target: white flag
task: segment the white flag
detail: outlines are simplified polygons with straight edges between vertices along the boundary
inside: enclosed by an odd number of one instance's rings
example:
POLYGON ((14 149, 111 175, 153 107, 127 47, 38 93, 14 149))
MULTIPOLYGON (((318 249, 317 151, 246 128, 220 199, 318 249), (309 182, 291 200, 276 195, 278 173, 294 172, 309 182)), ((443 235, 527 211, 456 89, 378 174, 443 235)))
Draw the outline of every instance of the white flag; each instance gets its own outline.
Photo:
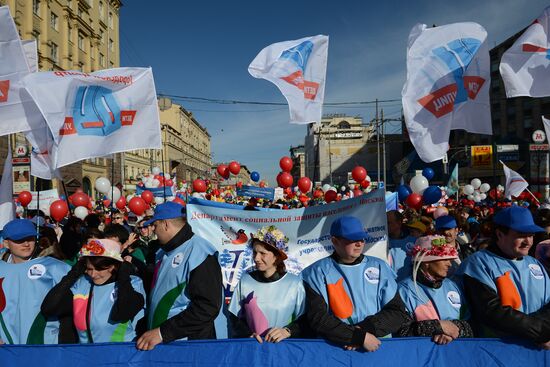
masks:
POLYGON ((155 87, 151 68, 119 68, 98 71, 90 74, 77 71, 38 72, 24 77, 24 84, 40 109, 53 136, 54 146, 51 155, 56 169, 87 158, 100 157, 119 152, 146 148, 161 149, 160 124, 155 87))
POLYGON ((548 71, 550 67, 550 40, 548 31, 550 19, 550 6, 543 11, 540 17, 536 19, 514 43, 502 56, 500 66, 500 72, 505 85, 507 98, 521 96, 541 97, 550 96, 550 75, 548 71))
POLYGON ((507 198, 511 198, 511 196, 519 196, 524 190, 528 188, 529 184, 523 177, 513 170, 509 168, 501 161, 505 175, 506 180, 505 191, 505 195, 507 198))
POLYGON ((545 117, 541 115, 542 120, 546 135, 546 138, 549 143, 550 141, 550 120, 545 118, 545 117))
POLYGON ((4 225, 15 218, 15 207, 13 201, 13 183, 12 160, 11 145, 8 138, 8 153, 5 159, 1 182, 0 183, 0 230, 3 229, 4 225))
POLYGON ((248 71, 253 77, 267 80, 275 84, 287 100, 289 107, 291 123, 302 124, 321 121, 326 74, 328 49, 328 36, 318 35, 297 40, 276 43, 266 47, 259 53, 249 66, 248 71))
POLYGON ((402 91, 402 99, 406 124, 411 141, 421 159, 426 162, 432 162, 443 158, 449 147, 448 141, 451 129, 463 129, 471 133, 492 134, 489 97, 490 71, 490 60, 486 41, 487 33, 483 27, 475 23, 457 23, 428 29, 423 23, 413 27, 409 36, 407 55, 407 80, 402 91))
POLYGON ((42 117, 38 109, 32 99, 22 87, 21 81, 23 77, 29 74, 30 70, 27 62, 23 45, 19 37, 15 24, 6 5, 0 8, 0 136, 18 132, 30 130, 40 125, 42 117))

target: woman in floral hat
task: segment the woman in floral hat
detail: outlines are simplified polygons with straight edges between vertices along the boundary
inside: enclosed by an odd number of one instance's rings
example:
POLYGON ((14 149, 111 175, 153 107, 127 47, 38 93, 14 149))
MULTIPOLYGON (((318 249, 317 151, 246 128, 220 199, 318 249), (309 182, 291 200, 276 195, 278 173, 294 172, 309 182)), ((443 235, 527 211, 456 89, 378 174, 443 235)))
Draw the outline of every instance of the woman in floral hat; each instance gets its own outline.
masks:
POLYGON ((135 340, 137 323, 144 315, 145 293, 141 279, 131 275, 132 265, 121 258, 121 246, 115 240, 92 238, 81 249, 79 253, 79 260, 67 275, 48 294, 43 302, 41 310, 46 317, 72 315, 80 343, 115 342, 125 342, 135 340))
POLYGON ((409 254, 413 263, 413 275, 399 283, 399 292, 413 321, 404 325, 398 333, 399 336, 430 336, 436 344, 447 344, 458 337, 472 337, 473 333, 468 320, 469 316, 461 287, 447 276, 453 260, 459 257, 456 248, 448 244, 444 236, 436 235, 431 235, 418 238, 409 254))
POLYGON ((255 268, 252 272, 244 273, 234 291, 229 308, 231 315, 233 337, 254 337, 262 344, 263 338, 268 342, 279 342, 290 337, 298 337, 300 333, 299 319, 304 312, 305 298, 305 291, 301 278, 297 276, 286 272, 284 261, 287 259, 288 239, 281 231, 274 226, 267 226, 260 229, 256 234, 252 234, 251 244, 255 268))

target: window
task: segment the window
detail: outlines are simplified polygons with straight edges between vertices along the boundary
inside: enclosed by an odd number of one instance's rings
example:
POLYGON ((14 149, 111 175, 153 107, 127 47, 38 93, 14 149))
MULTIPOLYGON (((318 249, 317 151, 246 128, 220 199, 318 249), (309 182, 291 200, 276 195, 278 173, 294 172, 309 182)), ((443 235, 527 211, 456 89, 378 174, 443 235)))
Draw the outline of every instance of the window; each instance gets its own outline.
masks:
POLYGON ((105 31, 102 29, 100 29, 100 40, 101 44, 104 44, 105 42, 105 31))
POLYGON ((33 4, 32 2, 33 8, 33 12, 35 15, 39 15, 40 9, 40 4, 39 0, 33 0, 33 4))
POLYGON ((105 57, 101 52, 99 55, 99 62, 101 67, 105 67, 105 57))
POLYGON ((109 12, 108 20, 109 26, 112 30, 114 26, 112 25, 114 24, 113 17, 113 13, 111 12, 109 12))
POLYGON ((343 120, 345 121, 341 121, 338 125, 338 128, 341 129, 350 129, 351 127, 351 126, 348 121, 343 120))
POLYGON ((73 29, 69 24, 68 29, 68 39, 70 43, 73 43, 73 29))
POLYGON ((58 45, 52 42, 51 44, 50 53, 50 58, 56 62, 58 61, 58 45))
POLYGON ((104 9, 104 5, 102 1, 101 0, 98 4, 99 15, 100 19, 104 19, 104 14, 105 16, 104 9))
POLYGON ((114 51, 114 41, 111 39, 109 39, 109 49, 110 51, 114 51))
POLYGON ((531 117, 525 117, 524 120, 524 127, 528 129, 532 128, 533 126, 533 121, 531 117))
POLYGON ((78 46, 80 50, 84 51, 85 49, 85 40, 83 35, 81 34, 83 33, 79 33, 78 36, 78 46))
POLYGON ((54 13, 52 12, 50 15, 50 25, 54 30, 58 31, 58 16, 54 13))

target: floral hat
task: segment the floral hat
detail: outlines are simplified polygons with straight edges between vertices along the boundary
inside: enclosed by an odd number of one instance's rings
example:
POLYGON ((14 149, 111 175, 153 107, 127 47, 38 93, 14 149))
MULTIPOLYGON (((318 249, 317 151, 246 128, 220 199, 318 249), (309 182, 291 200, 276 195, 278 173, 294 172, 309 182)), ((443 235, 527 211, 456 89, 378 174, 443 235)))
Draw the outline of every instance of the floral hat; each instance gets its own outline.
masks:
POLYGON ((420 236, 416 241, 414 247, 409 252, 409 254, 415 262, 427 262, 432 261, 458 258, 458 253, 455 247, 447 243, 444 236, 436 235, 420 236))
POLYGON ((252 241, 257 240, 273 248, 278 251, 284 260, 288 258, 286 254, 288 250, 288 243, 289 239, 285 236, 283 232, 271 224, 270 226, 265 226, 258 230, 255 234, 251 234, 252 241))
POLYGON ((121 247, 119 243, 113 240, 107 239, 100 239, 92 238, 84 245, 82 247, 78 255, 80 257, 98 257, 96 256, 108 257, 118 261, 122 262, 123 260, 121 256, 121 247))

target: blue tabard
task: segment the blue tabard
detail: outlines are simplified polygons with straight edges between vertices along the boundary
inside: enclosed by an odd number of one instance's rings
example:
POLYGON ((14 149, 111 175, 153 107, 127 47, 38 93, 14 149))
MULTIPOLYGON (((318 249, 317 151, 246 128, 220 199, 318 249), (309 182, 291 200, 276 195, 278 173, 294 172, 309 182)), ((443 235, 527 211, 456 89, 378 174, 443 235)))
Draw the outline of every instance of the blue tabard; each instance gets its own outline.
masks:
POLYGON ((41 305, 46 295, 61 279, 70 269, 69 265, 50 257, 42 257, 16 264, 0 261, 0 339, 9 344, 58 344, 59 323, 56 319, 46 320, 40 312, 41 305))
POLYGON ((303 271, 303 279, 310 285, 312 289, 324 298, 329 312, 333 313, 329 305, 327 286, 336 284, 341 280, 345 291, 353 303, 353 311, 351 317, 339 319, 345 323, 354 324, 361 322, 367 317, 377 313, 390 301, 394 298, 397 291, 397 284, 395 280, 395 274, 383 260, 369 256, 365 256, 361 263, 354 265, 339 264, 330 257, 323 258, 310 266, 303 271))
MULTIPOLYGON (((110 316, 112 308, 117 296, 116 282, 112 282, 104 285, 94 285, 91 303, 89 327, 91 335, 94 343, 107 342, 126 342, 133 341, 136 336, 136 326, 138 321, 144 317, 144 309, 140 310, 133 320, 123 323, 115 323, 110 320, 110 316)), ((78 333, 80 343, 89 343, 86 320, 87 308, 92 281, 86 276, 81 276, 76 282, 71 289, 73 296, 73 315, 74 323, 78 333)), ((134 289, 143 295, 145 301, 146 297, 141 279, 135 276, 131 276, 131 284, 134 289)))
MULTIPOLYGON (((148 322, 149 329, 159 327, 163 322, 185 310, 188 306, 190 302, 186 289, 190 277, 190 273, 204 261, 208 255, 213 255, 217 257, 217 249, 207 240, 195 234, 188 241, 169 252, 160 249, 156 255, 156 264, 153 285, 151 290, 149 307, 148 322)), ((215 321, 216 335, 218 339, 227 337, 227 321, 221 310, 215 321)), ((220 299, 224 299, 222 283, 220 286, 220 299)))
MULTIPOLYGON (((229 307, 229 312, 241 318, 246 319, 246 315, 251 314, 253 318, 259 313, 258 317, 266 321, 265 330, 275 327, 285 327, 303 314, 305 306, 305 292, 301 277, 288 273, 278 280, 273 282, 259 282, 254 279, 246 272, 241 278, 233 293, 229 307)), ((246 320, 250 327, 251 323, 250 320, 246 320)))
POLYGON ((550 279, 544 267, 534 258, 530 256, 526 256, 520 260, 507 259, 499 256, 487 250, 481 250, 469 256, 462 264, 459 270, 459 274, 465 274, 477 280, 491 288, 498 293, 496 282, 497 277, 498 278, 508 271, 521 299, 521 306, 518 310, 524 313, 529 314, 537 311, 550 302, 550 279))
POLYGON ((389 239, 389 244, 388 261, 392 269, 397 275, 397 280, 398 282, 412 275, 412 262, 410 256, 407 255, 408 251, 415 245, 416 238, 410 235, 400 239, 389 239))
POLYGON ((440 288, 432 288, 417 282, 418 290, 418 295, 412 277, 410 277, 399 283, 399 293, 409 313, 413 314, 417 321, 423 321, 428 319, 451 320, 460 320, 468 318, 468 316, 465 299, 461 287, 455 282, 448 278, 444 279, 440 288), (436 318, 432 317, 426 317, 426 310, 432 308, 436 318))

